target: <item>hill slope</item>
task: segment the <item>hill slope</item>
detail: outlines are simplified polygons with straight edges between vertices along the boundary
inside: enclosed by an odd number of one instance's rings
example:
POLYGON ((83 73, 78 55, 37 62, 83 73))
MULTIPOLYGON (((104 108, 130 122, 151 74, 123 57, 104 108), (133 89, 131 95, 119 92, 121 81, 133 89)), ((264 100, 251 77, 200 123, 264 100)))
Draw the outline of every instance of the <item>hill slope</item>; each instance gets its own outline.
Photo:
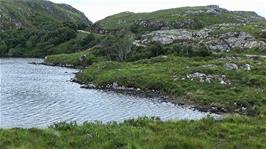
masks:
POLYGON ((114 15, 108 17, 100 21, 96 22, 94 30, 108 30, 127 29, 136 32, 146 31, 157 30, 164 28, 176 29, 181 28, 193 29, 197 29, 211 25, 215 24, 228 23, 241 23, 258 22, 265 21, 265 18, 261 17, 254 12, 234 11, 229 11, 218 6, 214 5, 209 6, 187 7, 177 8, 157 11, 149 13, 140 13, 124 12, 114 15))
POLYGON ((73 54, 65 54, 49 56, 45 59, 46 63, 51 65, 70 66, 81 66, 87 68, 76 75, 75 81, 89 85, 85 88, 108 89, 129 92, 133 91, 150 92, 161 95, 165 95, 171 98, 178 103, 182 102, 187 103, 194 103, 213 108, 206 108, 212 111, 217 109, 224 112, 236 112, 254 115, 260 113, 266 113, 266 108, 265 104, 266 98, 265 90, 266 84, 265 60, 262 55, 266 55, 266 23, 265 19, 252 12, 242 12, 244 11, 233 12, 214 6, 207 6, 203 7, 190 7, 162 10, 150 13, 133 13, 127 12, 111 16, 94 24, 92 30, 93 31, 103 34, 104 38, 99 45, 87 50, 73 54))
POLYGON ((65 22, 72 22, 78 26, 91 24, 91 20, 90 22, 83 13, 68 5, 64 4, 56 4, 49 1, 43 0, 0 0, 0 30, 17 29, 36 26, 47 23, 53 23, 55 24, 65 22))
POLYGON ((87 46, 83 45, 79 45, 81 40, 83 40, 78 37, 84 37, 79 35, 76 30, 84 28, 91 25, 92 23, 83 13, 68 5, 64 4, 56 4, 49 1, 43 0, 0 0, 0 56, 30 57, 43 57, 50 54, 67 53, 76 52, 74 51, 82 50, 87 46), (61 45, 71 39, 75 39, 76 37, 78 43, 66 44, 70 46, 59 50, 57 50, 57 46, 61 45), (73 51, 73 46, 69 47, 74 44, 76 48, 75 47, 73 51))

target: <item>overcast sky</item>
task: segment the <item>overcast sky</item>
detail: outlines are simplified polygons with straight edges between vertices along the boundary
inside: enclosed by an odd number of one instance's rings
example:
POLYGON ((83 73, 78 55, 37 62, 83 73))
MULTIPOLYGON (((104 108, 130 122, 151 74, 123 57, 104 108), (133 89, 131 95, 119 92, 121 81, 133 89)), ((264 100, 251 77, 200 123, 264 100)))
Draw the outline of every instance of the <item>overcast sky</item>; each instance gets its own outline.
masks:
POLYGON ((94 22, 98 20, 102 19, 110 15, 125 11, 142 12, 148 12, 163 9, 180 7, 185 6, 198 6, 209 5, 213 4, 218 5, 229 10, 240 10, 255 11, 260 15, 266 17, 266 0, 50 0, 57 3, 65 3, 69 4, 83 12, 84 12, 89 19, 94 22))

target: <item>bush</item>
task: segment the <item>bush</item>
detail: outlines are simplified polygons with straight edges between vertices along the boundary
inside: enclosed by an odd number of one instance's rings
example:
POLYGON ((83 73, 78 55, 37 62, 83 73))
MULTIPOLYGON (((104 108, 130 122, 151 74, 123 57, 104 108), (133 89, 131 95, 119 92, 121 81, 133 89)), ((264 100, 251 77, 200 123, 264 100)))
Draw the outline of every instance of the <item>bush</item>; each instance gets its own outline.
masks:
POLYGON ((196 56, 204 57, 209 56, 212 54, 208 49, 204 48, 194 47, 190 45, 184 45, 186 46, 180 45, 174 45, 172 49, 172 51, 176 54, 180 56, 185 56, 189 57, 196 56))

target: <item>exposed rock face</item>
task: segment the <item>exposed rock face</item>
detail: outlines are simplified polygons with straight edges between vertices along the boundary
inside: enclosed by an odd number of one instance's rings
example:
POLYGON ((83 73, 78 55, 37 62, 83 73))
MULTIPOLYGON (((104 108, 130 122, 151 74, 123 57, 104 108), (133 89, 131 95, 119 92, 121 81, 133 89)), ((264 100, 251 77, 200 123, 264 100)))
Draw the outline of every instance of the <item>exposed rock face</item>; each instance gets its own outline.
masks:
POLYGON ((195 39, 196 38, 201 39, 205 39, 210 36, 211 30, 206 28, 203 29, 196 32, 194 32, 195 39))
MULTIPOLYGON (((144 38, 148 39, 146 43, 153 42, 160 42, 162 44, 170 44, 177 40, 182 41, 187 41, 192 39, 192 33, 186 30, 180 29, 176 30, 171 30, 155 31, 152 32, 143 36, 143 38, 144 38)), ((145 44, 145 41, 144 42, 145 44)))
POLYGON ((249 34, 245 32, 229 32, 213 33, 220 29, 216 29, 219 27, 221 28, 226 26, 228 25, 224 24, 219 26, 206 28, 203 29, 198 31, 189 31, 185 29, 162 30, 156 31, 151 32, 142 36, 140 40, 134 42, 134 45, 139 46, 146 46, 146 44, 148 44, 152 42, 157 42, 165 45, 174 43, 175 42, 180 42, 189 44, 193 43, 200 46, 202 44, 207 48, 212 50, 215 51, 229 51, 232 49, 245 49, 266 47, 266 45, 264 41, 260 41, 255 38, 249 34))
POLYGON ((231 48, 238 48, 242 49, 249 48, 253 48, 263 46, 266 44, 263 42, 258 41, 253 37, 247 33, 243 32, 229 32, 227 33, 226 33, 221 36, 222 40, 224 40, 230 47, 231 48))
POLYGON ((209 48, 214 51, 222 51, 223 52, 231 50, 230 49, 229 45, 224 41, 223 40, 219 40, 215 39, 216 40, 213 40, 206 42, 209 48))
POLYGON ((225 12, 229 12, 225 9, 220 8, 218 5, 209 5, 208 8, 209 8, 206 12, 207 14, 214 15, 216 16, 221 15, 225 12))
POLYGON ((135 25, 145 28, 151 29, 154 30, 159 30, 164 27, 166 27, 166 26, 165 22, 161 21, 151 20, 139 20, 135 22, 135 25))

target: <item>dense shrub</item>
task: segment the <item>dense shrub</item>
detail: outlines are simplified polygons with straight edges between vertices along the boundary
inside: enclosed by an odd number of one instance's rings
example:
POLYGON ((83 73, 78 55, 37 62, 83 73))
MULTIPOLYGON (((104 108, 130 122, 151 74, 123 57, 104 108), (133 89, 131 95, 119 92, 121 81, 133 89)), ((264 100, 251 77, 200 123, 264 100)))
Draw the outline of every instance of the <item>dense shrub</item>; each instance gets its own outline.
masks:
MULTIPOLYGON (((15 30, 11 30, 0 34, 0 40, 1 38, 0 47, 0 56, 24 56, 43 57, 50 54, 55 54, 53 48, 58 45, 76 37, 77 35, 74 24, 66 23, 61 25, 47 24, 43 24, 35 28, 15 30)), ((83 39, 79 41, 74 41, 72 45, 61 51, 68 53, 86 49, 89 46, 91 46, 91 42, 95 40, 95 38, 93 35, 89 35, 83 39)))

